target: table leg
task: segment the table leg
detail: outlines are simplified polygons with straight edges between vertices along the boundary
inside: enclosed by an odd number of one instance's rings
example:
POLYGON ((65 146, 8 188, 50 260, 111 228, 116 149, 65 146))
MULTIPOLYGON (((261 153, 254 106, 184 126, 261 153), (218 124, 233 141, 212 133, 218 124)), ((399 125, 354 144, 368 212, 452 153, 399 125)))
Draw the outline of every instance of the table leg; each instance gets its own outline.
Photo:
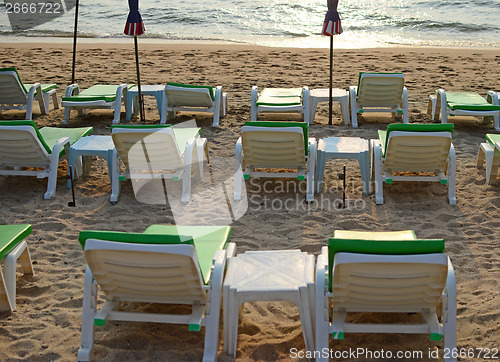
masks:
POLYGON ((160 118, 160 124, 166 124, 167 114, 167 100, 166 95, 164 90, 161 91, 162 96, 161 99, 160 118))
POLYGON ((315 97, 310 97, 310 112, 309 123, 310 125, 314 124, 315 115, 317 107, 318 102, 319 103, 317 98, 315 97))
POLYGON ((317 156, 315 178, 315 186, 316 184, 315 191, 317 193, 321 193, 324 179, 325 165, 326 160, 325 157, 325 152, 320 150, 317 151, 317 156))
POLYGON ((368 151, 364 151, 359 154, 358 161, 360 166, 361 180, 362 178, 363 188, 363 195, 368 196, 370 192, 370 187, 369 160, 368 151))
MULTIPOLYGON (((68 176, 72 178, 73 180, 74 176, 74 167, 75 161, 74 148, 73 150, 70 146, 68 158, 68 176), (70 170, 72 170, 72 173, 70 173, 70 170)), ((69 178, 67 181, 67 187, 68 189, 71 188, 71 181, 69 178)))
POLYGON ((108 169, 108 173, 110 181, 110 184, 112 184, 112 164, 113 150, 111 149, 112 150, 108 150, 106 158, 108 169))
POLYGON ((126 120, 129 121, 131 120, 131 116, 132 112, 134 109, 134 102, 136 97, 135 94, 129 91, 127 92, 126 111, 126 120))
POLYGON ((342 114, 343 116, 344 122, 346 126, 349 125, 349 101, 348 96, 344 96, 346 97, 342 97, 340 101, 342 114))

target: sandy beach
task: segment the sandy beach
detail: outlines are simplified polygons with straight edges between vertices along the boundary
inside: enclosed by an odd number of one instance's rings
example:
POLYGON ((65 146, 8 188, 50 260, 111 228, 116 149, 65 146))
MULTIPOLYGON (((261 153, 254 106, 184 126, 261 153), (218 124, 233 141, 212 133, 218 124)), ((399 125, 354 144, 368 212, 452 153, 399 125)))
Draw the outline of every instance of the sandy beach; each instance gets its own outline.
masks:
MULTIPOLYGON (((272 197, 281 201, 273 205, 264 201, 264 193, 247 183, 247 191, 254 196, 245 214, 233 223, 232 242, 236 243, 238 254, 250 250, 297 249, 317 255, 335 229, 379 231, 413 229, 419 238, 443 238, 457 276, 457 348, 500 348, 500 255, 498 232, 500 228, 500 184, 485 185, 485 169, 476 170, 477 149, 487 133, 495 133, 494 127, 472 117, 454 117, 453 141, 457 156, 457 206, 449 206, 446 186, 418 182, 384 185, 384 205, 375 205, 374 194, 363 196, 359 167, 355 161, 329 161, 324 180, 332 188, 322 196, 332 201, 343 197, 336 176, 343 164, 347 164, 348 198, 357 206, 344 210, 317 207, 309 210, 300 207, 304 193, 299 193, 296 208, 275 207, 296 196, 293 191, 275 193, 272 197)), ((0 177, 1 203, 0 224, 30 223, 34 232, 27 238, 35 271, 35 276, 17 278, 17 309, 11 313, 0 313, 0 361, 74 361, 80 344, 81 313, 85 259, 77 239, 80 230, 108 230, 142 232, 151 224, 174 224, 174 218, 169 205, 149 205, 136 201, 130 181, 122 183, 121 200, 114 206, 108 201, 111 191, 106 162, 100 158, 92 163, 91 172, 75 183, 77 207, 67 207, 72 192, 66 186, 67 162, 60 165, 56 194, 51 200, 42 200, 48 182, 34 177, 0 177)), ((173 125, 194 118, 208 142, 210 155, 218 164, 219 177, 223 180, 224 166, 232 171, 235 145, 243 124, 250 119, 250 86, 328 88, 328 49, 298 49, 219 44, 140 44, 141 78, 142 84, 162 84, 174 82, 221 86, 228 95, 228 109, 218 128, 212 128, 212 116, 201 113, 181 113, 173 125)), ((488 90, 500 91, 500 56, 497 49, 408 48, 335 50, 334 67, 334 87, 345 89, 356 84, 359 71, 404 72, 409 95, 410 123, 432 123, 426 112, 428 96, 438 88, 457 91, 473 91, 485 96, 488 90)), ((122 322, 112 322, 96 329, 95 361, 201 361, 204 333, 187 332, 187 326, 122 322)), ((264 361, 293 360, 290 349, 304 350, 298 310, 293 304, 280 302, 246 303, 241 310, 236 361, 264 361)), ((57 83, 60 98, 71 81, 71 44, 12 44, 1 44, 0 67, 16 66, 24 82, 57 83)), ((128 44, 80 44, 77 52, 76 81, 83 89, 95 84, 136 83, 133 43, 128 44)), ((427 351, 442 350, 442 342, 430 341, 426 335, 348 334, 343 341, 330 341, 330 348, 342 351, 360 347, 373 351, 422 351, 425 358, 414 360, 431 361, 427 351)), ((323 102, 318 108, 314 125, 309 128, 311 137, 348 136, 372 139, 393 120, 390 116, 371 115, 359 119, 359 129, 344 125, 338 104, 334 105, 333 125, 328 126, 328 104, 323 102)), ((62 126, 63 107, 43 116, 35 104, 33 118, 37 126, 94 127, 93 135, 109 135, 113 112, 106 110, 93 110, 81 118, 73 111, 68 126, 62 126)), ((153 97, 145 97, 147 124, 159 124, 158 111, 153 97)), ((370 315, 368 320, 381 322, 386 318, 404 321, 415 316, 370 315)), ((20 111, 3 111, 0 120, 24 119, 25 113, 20 111)), ((219 351, 219 361, 233 361, 222 352, 222 321, 221 317, 219 351)), ((122 124, 139 124, 137 117, 126 123, 122 107, 122 124)))

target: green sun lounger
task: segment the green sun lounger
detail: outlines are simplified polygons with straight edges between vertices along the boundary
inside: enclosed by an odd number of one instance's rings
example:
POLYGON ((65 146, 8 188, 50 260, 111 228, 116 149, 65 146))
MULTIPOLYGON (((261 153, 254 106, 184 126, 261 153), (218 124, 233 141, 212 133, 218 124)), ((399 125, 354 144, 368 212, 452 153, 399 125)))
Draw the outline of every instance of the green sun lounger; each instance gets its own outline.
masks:
POLYGON ((57 84, 42 84, 38 83, 30 84, 23 83, 16 68, 13 67, 9 68, 0 68, 0 114, 2 110, 15 109, 26 110, 26 120, 32 119, 33 103, 38 100, 41 114, 49 114, 49 106, 50 97, 52 97, 55 110, 59 108, 59 104, 56 91, 57 84))
POLYGON ((495 130, 500 131, 500 105, 497 92, 488 92, 486 99, 477 93, 471 92, 447 92, 443 89, 438 89, 435 94, 429 96, 428 111, 434 121, 438 121, 441 116, 441 123, 448 123, 448 116, 473 116, 482 117, 485 121, 489 122, 490 117, 493 117, 495 130))
MULTIPOLYGON (((456 348, 456 312, 457 306, 455 273, 450 259, 444 252, 444 239, 417 239, 414 232, 410 230, 398 232, 359 232, 358 231, 335 231, 333 238, 328 239, 328 246, 323 247, 316 266, 316 312, 316 351, 329 351, 329 339, 341 340, 351 333, 395 333, 428 334, 431 340, 444 340, 443 347, 451 350, 456 348), (389 317, 387 323, 371 323, 363 321, 369 313, 385 313, 380 315, 395 313, 421 314, 422 324, 410 323, 391 323, 389 317), (348 314, 359 313, 355 318, 348 322, 348 314)), ((315 361, 328 361, 328 355, 322 355, 315 361)), ((456 361, 456 358, 445 358, 445 361, 456 361)))
POLYGON ((23 121, 0 121, 0 175, 35 176, 38 178, 48 178, 48 182, 47 191, 44 196, 45 199, 50 199, 55 193, 57 181, 57 173, 59 162, 68 156, 70 145, 74 143, 79 139, 89 134, 93 129, 92 127, 70 128, 45 127, 38 129, 33 121, 29 120, 23 121), (42 170, 25 170, 22 168, 42 168, 42 170))
POLYGON ((476 165, 478 169, 482 167, 484 161, 486 165, 486 184, 492 184, 496 181, 500 164, 500 134, 486 134, 486 142, 481 144, 478 151, 477 161, 476 165))
POLYGON ((305 86, 301 88, 264 88, 260 93, 257 86, 253 86, 251 96, 251 121, 257 121, 258 114, 264 113, 297 113, 302 114, 303 120, 308 126, 310 122, 309 101, 309 88, 305 86))
POLYGON ((439 182, 448 186, 448 196, 450 205, 456 205, 455 186, 456 161, 454 148, 452 141, 453 124, 389 124, 386 131, 378 130, 378 138, 370 141, 372 160, 372 171, 375 181, 375 194, 376 204, 384 204, 383 187, 384 183, 390 184, 394 181, 430 181, 439 182), (417 174, 408 176, 408 172, 417 174))
POLYGON ((78 361, 88 361, 92 359, 94 343, 94 325, 104 325, 107 320, 185 324, 190 331, 200 331, 201 326, 205 326, 205 340, 203 361, 216 361, 218 348, 219 322, 223 278, 227 259, 235 256, 236 248, 235 243, 230 243, 231 227, 225 226, 186 226, 152 225, 143 233, 131 233, 104 231, 81 231, 79 240, 83 248, 88 266, 86 270, 83 297, 81 344, 78 353, 78 361), (150 313, 118 310, 123 302, 171 304, 192 306, 191 314, 150 313), (107 300, 101 309, 97 309, 97 299, 99 288, 105 295, 107 300))
POLYGON ((120 121, 121 103, 126 102, 127 96, 126 91, 135 85, 124 84, 116 85, 95 85, 80 92, 79 84, 73 84, 67 87, 65 97, 62 98, 62 105, 65 109, 63 124, 67 124, 70 117, 70 110, 75 109, 79 110, 79 115, 83 115, 86 109, 113 109, 114 113, 113 124, 118 124, 120 121))
POLYGON ((15 225, 0 225, 0 260, 3 265, 3 272, 0 265, 0 312, 10 311, 16 308, 16 261, 19 259, 21 263, 23 274, 33 275, 33 269, 27 243, 23 240, 31 233, 32 229, 30 224, 17 224, 15 225))
POLYGON ((182 180, 182 189, 181 202, 185 204, 190 200, 191 192, 192 165, 198 165, 200 179, 203 175, 203 162, 209 159, 207 139, 200 137, 200 128, 180 128, 169 125, 117 125, 111 127, 113 141, 115 146, 112 169, 112 194, 109 200, 113 203, 117 203, 120 193, 120 182, 131 178, 133 185, 145 180, 160 179, 171 179, 176 182, 182 180), (125 172, 120 174, 119 159, 125 166, 125 172))
POLYGON ((234 199, 241 200, 244 179, 252 177, 295 178, 301 181, 306 179, 306 201, 311 202, 314 198, 314 179, 316 156, 316 139, 308 136, 308 125, 304 122, 251 121, 245 123, 241 135, 236 144, 235 154, 236 164, 234 199), (297 172, 270 172, 269 169, 289 169, 297 172))
POLYGON ((174 83, 168 82, 165 88, 167 103, 166 107, 167 115, 167 119, 171 120, 175 118, 176 112, 180 111, 193 112, 202 112, 213 113, 213 127, 218 127, 219 120, 226 115, 227 101, 227 94, 222 91, 222 86, 213 87, 208 86, 174 83))

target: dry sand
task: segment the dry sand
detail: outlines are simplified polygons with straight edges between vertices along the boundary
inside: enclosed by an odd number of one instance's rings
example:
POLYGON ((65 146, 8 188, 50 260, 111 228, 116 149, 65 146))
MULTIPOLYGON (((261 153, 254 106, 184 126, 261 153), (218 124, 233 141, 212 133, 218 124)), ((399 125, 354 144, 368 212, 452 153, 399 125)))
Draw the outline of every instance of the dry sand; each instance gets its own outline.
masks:
MULTIPOLYGON (((457 154, 457 207, 448 204, 446 187, 438 184, 404 183, 385 185, 385 205, 375 206, 374 195, 363 197, 358 165, 347 161, 349 187, 347 196, 365 207, 351 210, 319 209, 271 209, 272 205, 250 202, 248 211, 233 224, 232 240, 240 253, 250 250, 295 249, 317 254, 335 229, 378 230, 414 229, 419 238, 445 238, 447 252, 455 268, 458 292, 458 348, 500 348, 500 253, 498 236, 500 209, 499 185, 485 185, 485 171, 475 169, 478 145, 495 129, 473 118, 456 118, 453 139, 457 154)), ((65 187, 66 161, 60 167, 56 196, 51 200, 43 200, 47 182, 33 177, 0 177, 1 224, 31 223, 34 231, 28 239, 36 275, 32 277, 19 277, 17 283, 17 310, 0 314, 0 360, 75 360, 80 341, 80 324, 85 261, 77 238, 80 230, 111 230, 141 232, 151 224, 172 224, 174 220, 169 207, 164 205, 145 205, 135 200, 131 184, 124 183, 120 201, 115 205, 109 203, 110 187, 105 160, 100 159, 92 163, 91 173, 76 182, 77 207, 67 207, 72 193, 65 187)), ((243 123, 249 119, 251 86, 327 88, 328 84, 328 50, 272 48, 250 46, 178 44, 140 45, 142 84, 157 84, 169 81, 223 86, 228 95, 228 113, 217 128, 211 128, 211 117, 201 113, 194 116, 209 144, 213 159, 226 160, 231 171, 235 144, 243 123)), ((359 71, 404 71, 409 94, 410 123, 431 123, 430 117, 426 115, 427 97, 438 87, 460 91, 470 90, 485 95, 488 90, 500 91, 500 57, 497 50, 426 48, 335 50, 335 87, 346 89, 356 83, 359 71)), ((200 360, 203 352, 203 333, 188 332, 185 326, 121 322, 96 328, 95 360, 117 361, 134 360, 149 361, 200 360)), ((297 309, 288 302, 247 303, 241 310, 237 360, 290 360, 290 348, 304 349, 297 309)), ((61 97, 71 78, 71 47, 63 44, 2 44, 0 67, 16 66, 25 82, 59 83, 58 93, 61 97)), ((81 44, 77 59, 77 82, 84 88, 97 83, 136 83, 132 40, 129 45, 81 44)), ((423 351, 424 355, 442 345, 422 335, 390 335, 348 334, 343 342, 331 342, 330 347, 340 351, 360 347, 375 351, 386 350, 423 351)), ((317 139, 330 136, 356 136, 372 139, 393 120, 389 117, 370 116, 360 120, 358 129, 344 126, 336 104, 333 126, 328 126, 328 105, 322 103, 309 133, 317 139)), ((94 126, 94 134, 110 134, 112 111, 92 111, 82 118, 73 113, 68 127, 94 126)), ((33 118, 38 126, 61 126, 63 108, 41 116, 36 105, 33 118)), ((147 123, 159 123, 159 118, 153 97, 146 97, 147 123)), ((343 162, 329 162, 325 180, 334 186, 343 162)), ((0 120, 24 119, 24 112, 8 111, 0 115, 0 120)), ((291 191, 272 195, 278 204, 296 196, 291 191)), ((329 200, 340 198, 342 192, 333 190, 322 195, 329 200)), ((193 118, 191 113, 183 113, 174 124, 193 118)), ((252 188, 255 199, 262 200, 264 193, 252 188)), ((233 360, 223 354, 220 341, 219 360, 233 360)), ((367 318, 380 321, 386 316, 371 315, 367 318)))

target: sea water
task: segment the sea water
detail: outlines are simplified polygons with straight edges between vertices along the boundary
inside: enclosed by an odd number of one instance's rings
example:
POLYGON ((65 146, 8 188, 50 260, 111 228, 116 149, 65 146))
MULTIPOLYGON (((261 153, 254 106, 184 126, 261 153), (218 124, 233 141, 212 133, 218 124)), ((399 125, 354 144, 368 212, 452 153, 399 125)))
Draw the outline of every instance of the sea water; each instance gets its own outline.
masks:
MULTIPOLYGON (((320 48, 329 47, 329 40, 320 34, 327 7, 326 0, 179 0, 175 1, 161 0, 141 0, 139 6, 147 32, 141 37, 153 40, 184 41, 211 41, 272 46, 320 48)), ((344 34, 334 36, 335 48, 356 48, 402 46, 493 47, 500 47, 500 0, 339 0, 338 10, 341 16, 344 34)), ((128 2, 124 0, 80 0, 78 26, 78 37, 83 38, 105 38, 109 41, 117 41, 126 37, 123 32, 128 12, 128 2)), ((59 39, 72 37, 73 33, 75 9, 70 6, 58 17, 29 29, 13 31, 8 17, 6 3, 0 5, 0 41, 37 41, 42 38, 59 39)), ((29 0, 18 0, 22 3, 29 0)))

